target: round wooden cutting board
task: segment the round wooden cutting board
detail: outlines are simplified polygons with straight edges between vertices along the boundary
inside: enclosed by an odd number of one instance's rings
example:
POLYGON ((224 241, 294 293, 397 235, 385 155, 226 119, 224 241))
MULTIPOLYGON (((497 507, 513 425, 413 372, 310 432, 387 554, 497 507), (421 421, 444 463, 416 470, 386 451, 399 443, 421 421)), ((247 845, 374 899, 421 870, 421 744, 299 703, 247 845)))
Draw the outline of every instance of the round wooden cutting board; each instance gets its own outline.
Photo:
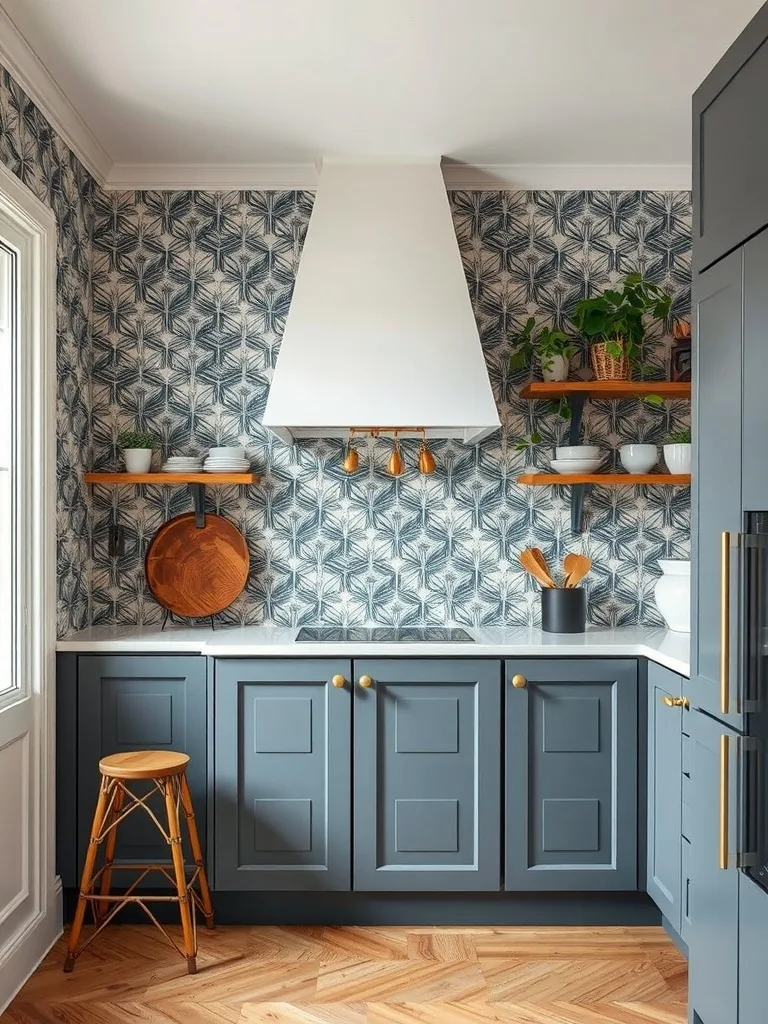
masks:
POLYGON ((249 569, 249 552, 244 536, 231 522, 217 515, 206 514, 204 527, 198 529, 194 513, 187 513, 169 520, 157 532, 150 543, 145 560, 146 579, 150 592, 161 605, 172 612, 185 617, 204 617, 217 614, 232 604, 245 588, 249 569))

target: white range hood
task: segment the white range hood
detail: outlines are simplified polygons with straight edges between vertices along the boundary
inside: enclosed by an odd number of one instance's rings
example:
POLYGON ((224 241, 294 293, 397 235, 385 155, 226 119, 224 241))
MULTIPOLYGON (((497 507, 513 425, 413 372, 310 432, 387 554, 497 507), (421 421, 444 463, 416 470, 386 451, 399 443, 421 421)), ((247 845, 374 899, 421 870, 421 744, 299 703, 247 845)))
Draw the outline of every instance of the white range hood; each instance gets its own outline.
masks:
POLYGON ((425 427, 429 437, 454 438, 473 444, 499 427, 499 419, 485 365, 438 159, 407 162, 324 162, 263 421, 264 425, 286 442, 304 438, 345 437, 350 427, 425 427))

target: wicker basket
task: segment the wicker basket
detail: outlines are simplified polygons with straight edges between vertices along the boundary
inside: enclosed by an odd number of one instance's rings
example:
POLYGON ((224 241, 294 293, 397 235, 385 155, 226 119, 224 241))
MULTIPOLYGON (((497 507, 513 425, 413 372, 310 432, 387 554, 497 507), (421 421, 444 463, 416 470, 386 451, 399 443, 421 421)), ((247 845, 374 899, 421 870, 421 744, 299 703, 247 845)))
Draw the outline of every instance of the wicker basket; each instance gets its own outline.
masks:
POLYGON ((630 359, 625 355, 618 359, 608 354, 606 342, 591 345, 590 350, 591 363, 596 379, 605 381, 616 380, 630 380, 630 359))

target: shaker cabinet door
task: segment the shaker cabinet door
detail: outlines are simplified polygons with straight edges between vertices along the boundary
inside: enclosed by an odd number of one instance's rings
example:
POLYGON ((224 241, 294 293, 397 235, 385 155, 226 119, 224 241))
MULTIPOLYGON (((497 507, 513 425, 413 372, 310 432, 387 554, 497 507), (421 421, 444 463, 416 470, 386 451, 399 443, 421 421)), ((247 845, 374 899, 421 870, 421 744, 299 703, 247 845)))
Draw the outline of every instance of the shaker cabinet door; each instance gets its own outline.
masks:
POLYGON ((351 803, 350 746, 350 661, 289 658, 285 659, 217 659, 215 673, 215 883, 220 890, 348 890, 350 886, 350 825, 351 803), (333 686, 334 675, 344 677, 342 686, 333 686))
POLYGON ((738 551, 733 544, 742 528, 742 339, 743 253, 740 249, 694 280, 694 454, 692 500, 692 576, 691 697, 694 705, 722 719, 735 728, 741 728, 742 717, 737 710, 739 664, 737 657, 738 551), (721 655, 730 648, 730 656, 721 661, 721 655))
POLYGON ((638 710, 637 665, 634 660, 561 659, 512 660, 506 661, 505 882, 506 890, 637 890, 637 744, 638 710))
POLYGON ((691 878, 689 944, 689 1019, 696 1020, 695 1013, 704 1024, 735 1024, 738 994, 738 954, 739 872, 735 865, 737 801, 737 769, 738 735, 698 710, 688 716, 693 747, 691 780, 693 784, 691 825, 690 868, 691 878))
MULTIPOLYGON (((83 864, 100 782, 98 762, 101 757, 114 753, 144 749, 181 751, 190 755, 187 777, 194 805, 196 822, 204 850, 206 843, 207 715, 206 698, 206 659, 200 656, 145 655, 89 655, 78 658, 78 800, 79 866, 83 864)), ((170 862, 168 847, 150 818, 138 809, 119 824, 115 864, 170 862)), ((171 883, 156 871, 146 879, 146 885, 163 887, 171 883)), ((114 885, 130 884, 136 876, 128 871, 118 871, 114 885)), ((149 792, 153 784, 136 782, 129 787, 138 794, 149 792)), ((154 796, 149 803, 164 817, 162 803, 154 796)))
POLYGON ((764 7, 755 16, 693 96, 693 138, 694 270, 700 270, 717 260, 768 224, 768 125, 764 113, 764 99, 768 89, 768 11, 764 7))
POLYGON ((745 874, 740 874, 739 881, 739 1013, 738 1024, 764 1024, 768 1011, 768 974, 765 961, 766 940, 768 933, 768 892, 761 888, 745 874))
POLYGON ((501 667, 500 662, 464 659, 432 660, 410 659, 355 660, 354 755, 354 886, 355 890, 423 891, 500 890, 500 725, 501 667))
POLYGON ((676 932, 681 933, 682 837, 682 708, 668 703, 682 698, 682 681, 680 676, 654 663, 648 663, 647 832, 647 891, 676 932))

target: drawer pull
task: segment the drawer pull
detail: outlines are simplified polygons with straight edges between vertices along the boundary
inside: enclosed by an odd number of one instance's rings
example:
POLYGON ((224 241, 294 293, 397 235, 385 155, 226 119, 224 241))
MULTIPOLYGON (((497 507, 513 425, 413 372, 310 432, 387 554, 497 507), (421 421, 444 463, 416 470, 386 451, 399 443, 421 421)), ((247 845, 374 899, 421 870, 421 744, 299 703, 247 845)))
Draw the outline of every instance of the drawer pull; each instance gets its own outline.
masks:
POLYGON ((686 697, 674 698, 670 696, 663 696, 662 701, 665 706, 671 708, 679 707, 687 710, 690 706, 690 700, 686 697))
POLYGON ((345 686, 346 680, 344 676, 340 674, 337 674, 332 677, 332 685, 336 688, 341 688, 345 686))
POLYGON ((514 688, 524 688, 527 684, 527 680, 525 676, 521 674, 515 674, 512 678, 512 684, 514 688))
POLYGON ((373 684, 373 678, 369 675, 365 674, 360 676, 359 681, 359 686, 365 689, 370 688, 373 684))

